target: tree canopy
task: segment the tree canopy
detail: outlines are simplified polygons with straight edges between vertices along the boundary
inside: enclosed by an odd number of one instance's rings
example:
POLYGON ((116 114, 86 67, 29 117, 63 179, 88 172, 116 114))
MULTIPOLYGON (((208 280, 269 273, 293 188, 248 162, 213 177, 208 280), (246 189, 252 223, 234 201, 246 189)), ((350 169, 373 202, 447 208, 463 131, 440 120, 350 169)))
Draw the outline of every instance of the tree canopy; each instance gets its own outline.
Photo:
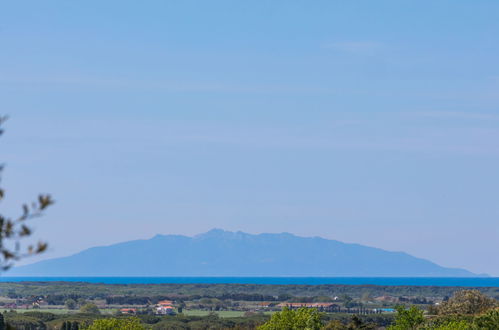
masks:
POLYGON ((449 300, 444 302, 439 306, 438 310, 438 314, 442 315, 461 314, 469 315, 482 313, 488 310, 497 305, 497 301, 496 300, 485 295, 477 290, 461 290, 456 292, 449 300))
POLYGON ((80 311, 81 313, 96 314, 100 314, 100 311, 96 304, 91 303, 87 303, 80 307, 80 311))
POLYGON ((120 319, 113 318, 96 320, 86 329, 89 330, 141 330, 146 329, 142 325, 139 319, 134 317, 130 317, 132 318, 120 319))
POLYGON ((419 326, 423 324, 425 320, 424 316, 424 312, 415 306, 411 306, 411 307, 407 309, 403 306, 396 306, 397 315, 394 324, 387 329, 392 330, 414 330, 419 328, 419 326))
POLYGON ((317 309, 311 308, 302 308, 295 310, 285 308, 280 312, 274 313, 269 321, 258 328, 261 330, 312 330, 321 329, 322 327, 321 313, 318 312, 317 309))

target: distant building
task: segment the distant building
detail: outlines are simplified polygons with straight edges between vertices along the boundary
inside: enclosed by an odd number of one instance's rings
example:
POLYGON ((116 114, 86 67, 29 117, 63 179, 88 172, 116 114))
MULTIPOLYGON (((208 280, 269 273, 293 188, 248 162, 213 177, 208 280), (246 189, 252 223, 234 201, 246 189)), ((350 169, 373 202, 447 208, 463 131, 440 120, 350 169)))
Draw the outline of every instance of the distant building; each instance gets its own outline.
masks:
POLYGON ((175 315, 175 312, 173 307, 171 306, 160 306, 156 307, 156 314, 161 315, 175 315))
POLYGON ((173 301, 167 300, 161 300, 163 301, 159 301, 156 306, 156 314, 161 315, 175 315, 175 311, 173 305, 173 301))
POLYGON ((159 301, 157 304, 157 305, 162 306, 171 306, 173 305, 173 301, 167 300, 162 300, 163 301, 159 301))
POLYGON ((258 307, 263 308, 268 308, 272 306, 273 306, 274 303, 272 302, 260 302, 259 304, 258 302, 258 307))
POLYGON ((122 314, 135 314, 137 313, 137 309, 135 308, 124 308, 120 309, 120 311, 122 314))

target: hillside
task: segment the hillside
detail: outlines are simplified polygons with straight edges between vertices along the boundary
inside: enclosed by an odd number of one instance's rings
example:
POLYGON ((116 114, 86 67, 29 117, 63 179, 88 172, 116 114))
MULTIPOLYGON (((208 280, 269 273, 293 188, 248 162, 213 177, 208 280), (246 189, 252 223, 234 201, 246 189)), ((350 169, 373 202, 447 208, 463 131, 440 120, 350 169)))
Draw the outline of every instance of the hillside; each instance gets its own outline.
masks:
POLYGON ((175 235, 159 235, 147 240, 136 240, 108 246, 90 248, 71 256, 43 261, 12 269, 7 276, 331 276, 394 276, 463 277, 476 275, 466 270, 441 267, 435 263, 400 252, 392 252, 356 244, 349 244, 317 237, 305 238, 286 233, 254 235, 240 232, 231 232, 215 229, 206 233, 191 237, 175 235))

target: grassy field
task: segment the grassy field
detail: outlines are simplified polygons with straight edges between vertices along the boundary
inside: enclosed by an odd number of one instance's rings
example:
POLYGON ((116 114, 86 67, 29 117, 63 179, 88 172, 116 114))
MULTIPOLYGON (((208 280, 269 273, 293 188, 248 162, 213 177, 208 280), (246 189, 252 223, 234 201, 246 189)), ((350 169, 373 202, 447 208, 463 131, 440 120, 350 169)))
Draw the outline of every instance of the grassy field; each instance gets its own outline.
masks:
MULTIPOLYGON (((195 310, 197 309, 188 310, 184 309, 183 314, 190 316, 206 316, 210 314, 210 313, 214 313, 223 318, 237 317, 241 317, 244 316, 245 311, 212 311, 214 312, 203 310, 195 310)), ((271 312, 264 312, 264 314, 270 315, 273 313, 271 312)))
MULTIPOLYGON (((240 317, 244 315, 244 311, 216 311, 212 313, 214 313, 223 318, 232 317, 240 317)), ((206 316, 213 312, 202 310, 185 310, 184 309, 183 314, 191 316, 206 316)))
MULTIPOLYGON (((79 312, 77 310, 59 309, 42 309, 44 308, 36 309, 29 309, 17 308, 13 310, 19 313, 30 312, 47 312, 55 314, 67 314, 79 312)), ((3 309, 5 310, 0 310, 1 313, 4 313, 10 311, 10 309, 3 309)))
MULTIPOLYGON (((17 312, 17 313, 34 312, 46 312, 56 314, 74 314, 80 312, 77 310, 72 310, 61 308, 46 309, 42 308, 38 309, 31 309, 33 308, 27 309, 18 308, 13 310, 17 312)), ((117 312, 117 309, 100 309, 101 313, 106 315, 109 314, 113 314, 117 312)), ((3 313, 10 311, 10 309, 2 309, 0 312, 3 313)))

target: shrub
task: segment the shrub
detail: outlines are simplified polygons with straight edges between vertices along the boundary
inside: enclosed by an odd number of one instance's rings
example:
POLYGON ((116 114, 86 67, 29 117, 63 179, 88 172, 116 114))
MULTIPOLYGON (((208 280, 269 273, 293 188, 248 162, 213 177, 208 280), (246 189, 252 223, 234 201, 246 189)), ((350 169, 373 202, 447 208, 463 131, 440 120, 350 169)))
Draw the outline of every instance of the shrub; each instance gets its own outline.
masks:
POLYGON ((88 330, 142 330, 146 329, 142 325, 139 319, 135 317, 130 318, 122 319, 111 318, 96 320, 86 329, 88 330))
POLYGON ((486 313, 475 318, 474 325, 479 329, 485 329, 489 330, 499 329, 499 309, 493 309, 495 310, 491 310, 486 313))
POLYGON ((477 314, 485 312, 495 306, 498 303, 492 298, 490 298, 477 290, 460 290, 455 293, 449 300, 444 302, 439 306, 438 311, 439 315, 460 314, 477 314))
POLYGON ((278 330, 287 329, 291 330, 300 329, 314 330, 322 328, 322 319, 321 321, 322 314, 317 311, 317 309, 311 308, 300 308, 296 310, 292 310, 285 307, 281 312, 277 312, 273 314, 270 320, 262 325, 257 329, 264 330, 278 330))
POLYGON ((424 313, 422 310, 415 306, 411 306, 408 310, 403 306, 397 306, 396 308, 397 314, 394 324, 387 329, 392 330, 410 330, 417 329, 423 324, 425 320, 423 315, 424 313))
POLYGON ((96 304, 91 303, 87 303, 80 307, 80 311, 81 313, 92 314, 100 314, 100 311, 96 304))

